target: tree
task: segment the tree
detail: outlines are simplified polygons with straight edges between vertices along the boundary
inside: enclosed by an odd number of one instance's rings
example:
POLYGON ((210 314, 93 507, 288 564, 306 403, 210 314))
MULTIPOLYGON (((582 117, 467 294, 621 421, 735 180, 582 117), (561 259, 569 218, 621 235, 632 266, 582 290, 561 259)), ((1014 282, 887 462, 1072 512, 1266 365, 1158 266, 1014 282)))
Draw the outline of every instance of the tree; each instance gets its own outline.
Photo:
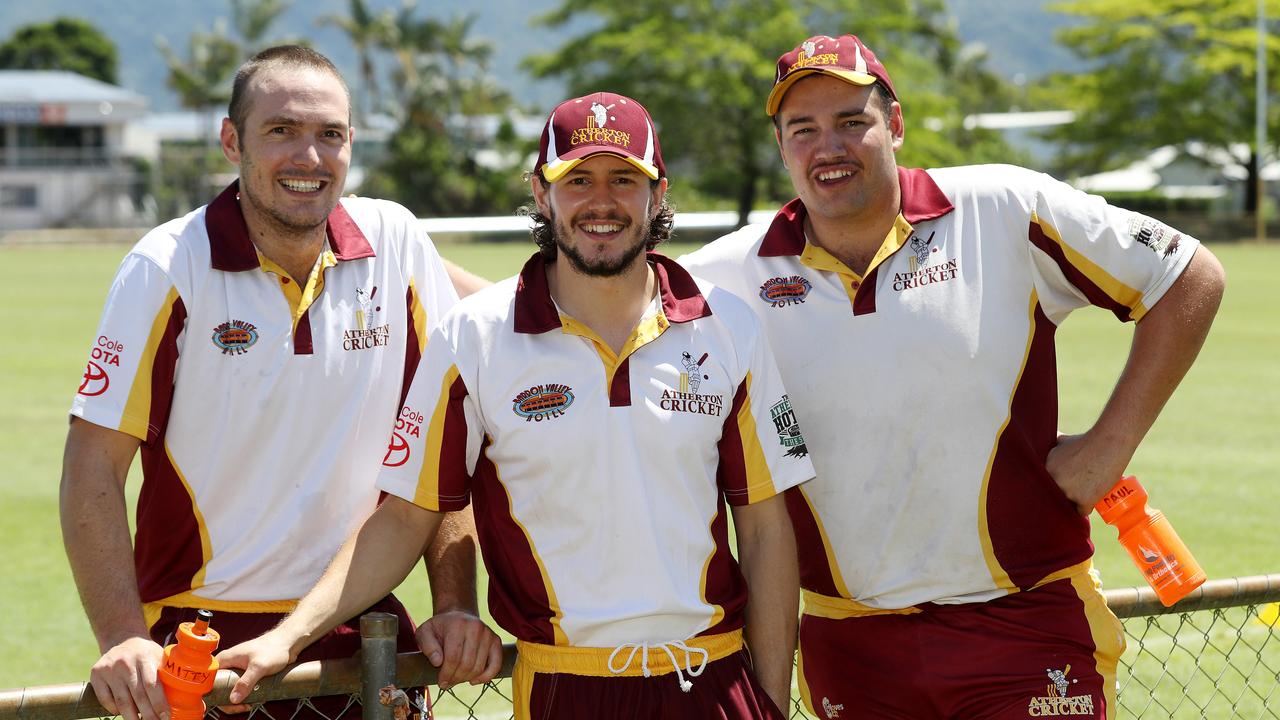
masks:
MULTIPOLYGON (((1253 147, 1257 70, 1256 59, 1255 0, 1150 0, 1140 3, 1115 3, 1108 0, 1078 0, 1051 6, 1053 10, 1082 18, 1085 23, 1059 32, 1058 41, 1093 63, 1094 70, 1074 76, 1056 75, 1045 92, 1077 113, 1075 123, 1061 128, 1052 136, 1064 143, 1064 171, 1092 172, 1130 162, 1161 146, 1185 147, 1194 140, 1231 158, 1247 173, 1244 208, 1251 212, 1257 208, 1256 181, 1261 149, 1253 147)), ((1267 33, 1265 49, 1270 75, 1268 94, 1280 89, 1280 39, 1267 33)), ((1280 127, 1280 115, 1273 110, 1267 120, 1268 136, 1274 138, 1280 127)), ((1280 0, 1266 0, 1267 15, 1274 18, 1280 13, 1280 0)))
POLYGON ((218 20, 211 32, 195 31, 188 38, 188 57, 182 58, 172 49, 164 38, 158 38, 157 44, 169 68, 168 85, 177 93, 183 107, 202 110, 228 104, 230 96, 229 79, 242 60, 241 46, 227 35, 225 23, 218 20))
MULTIPOLYGON (((230 0, 232 8, 232 23, 242 40, 242 52, 245 57, 250 57, 278 42, 267 42, 268 32, 277 19, 289 8, 293 0, 230 0)), ((277 41, 281 43, 294 43, 296 39, 290 38, 277 41)))
POLYGON ((987 155, 1008 156, 998 138, 982 136, 964 127, 962 99, 978 97, 960 90, 982 82, 1000 84, 975 57, 964 58, 943 0, 867 0, 854 4, 837 0, 563 0, 557 9, 534 22, 550 27, 586 24, 590 28, 549 53, 528 58, 525 65, 537 77, 564 77, 574 95, 607 88, 636 98, 645 104, 659 125, 665 159, 676 180, 690 177, 695 188, 707 196, 732 199, 743 224, 764 191, 773 201, 791 193, 782 176, 771 124, 762 107, 773 82, 776 58, 808 36, 822 32, 833 35, 855 32, 882 56, 904 101, 908 141, 899 159, 907 164, 944 164, 991 159, 987 155))
POLYGON ((390 84, 397 96, 390 107, 400 125, 390 138, 385 159, 370 175, 362 191, 396 200, 419 214, 471 214, 512 212, 527 192, 518 170, 529 150, 516 139, 504 114, 511 106, 510 94, 494 82, 487 68, 493 47, 470 36, 474 17, 459 17, 443 22, 433 18, 419 18, 413 5, 407 3, 391 20, 382 46, 396 58, 390 84))
POLYGON ((388 42, 394 30, 394 21, 387 10, 376 15, 364 0, 349 0, 349 10, 347 15, 324 15, 317 20, 318 24, 336 26, 345 32, 357 52, 364 91, 359 94, 364 100, 356 110, 362 122, 367 122, 368 116, 382 109, 373 54, 378 47, 388 42))
POLYGON ((84 20, 71 18, 58 18, 50 22, 33 24, 18 28, 9 40, 0 45, 0 69, 63 70, 77 73, 113 84, 117 83, 118 54, 114 43, 92 24, 84 20))

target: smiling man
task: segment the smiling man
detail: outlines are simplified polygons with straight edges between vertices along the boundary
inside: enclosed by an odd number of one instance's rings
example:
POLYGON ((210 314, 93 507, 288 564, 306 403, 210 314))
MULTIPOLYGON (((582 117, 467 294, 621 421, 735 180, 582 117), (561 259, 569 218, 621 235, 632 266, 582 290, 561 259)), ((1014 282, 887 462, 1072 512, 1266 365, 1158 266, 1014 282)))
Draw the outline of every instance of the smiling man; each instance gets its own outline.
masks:
POLYGON ((547 122, 532 183, 537 252, 517 276, 463 300, 433 334, 404 409, 433 420, 434 431, 409 438, 401 460, 387 466, 378 483, 390 496, 346 547, 329 572, 278 630, 223 656, 247 670, 233 697, 294 657, 312 635, 397 583, 414 561, 412 550, 433 537, 441 511, 463 509, 472 498, 490 580, 490 607, 495 620, 517 638, 519 655, 513 677, 516 718, 533 718, 783 718, 789 695, 798 593, 794 538, 780 492, 812 477, 803 440, 756 319, 739 299, 693 277, 653 249, 670 231, 672 215, 664 200, 668 181, 652 121, 642 106, 620 94, 596 93, 559 104, 547 122), (730 551, 727 505, 735 523, 739 565, 730 551))
POLYGON ((1223 292, 1222 267, 1196 240, 1143 215, 1116 208, 1040 173, 1004 164, 924 170, 897 167, 895 156, 904 143, 903 107, 885 66, 857 36, 812 37, 780 57, 765 110, 774 120, 778 148, 797 195, 767 224, 744 228, 682 259, 690 270, 746 298, 762 320, 809 441, 818 478, 787 497, 798 538, 805 609, 800 628, 800 691, 811 711, 823 718, 998 719, 1061 716, 1115 717, 1116 663, 1125 645, 1119 623, 1107 609, 1091 565, 1088 512, 1121 474, 1203 343, 1223 292), (1129 363, 1095 424, 1079 435, 1058 435, 1055 328, 1074 310, 1093 303, 1135 323, 1129 363))
MULTIPOLYGON (((112 285, 84 378, 72 407, 62 478, 62 521, 67 554, 102 656, 90 672, 94 691, 105 708, 130 720, 165 718, 169 706, 155 680, 164 642, 201 607, 215 611, 213 624, 226 646, 272 628, 318 578, 349 533, 373 510, 380 495, 374 484, 428 333, 457 299, 449 273, 410 212, 390 202, 340 197, 352 155, 348 89, 332 63, 311 49, 291 46, 267 49, 239 68, 221 135, 222 152, 240 169, 240 178, 208 205, 151 231, 125 258, 112 285), (141 447, 143 478, 137 510, 137 542, 132 548, 123 489, 130 465, 141 447)), ((426 554, 437 615, 417 632, 422 647, 438 664, 444 659, 439 642, 473 643, 480 655, 497 654, 498 640, 475 618, 474 533, 466 516, 451 514, 441 538, 426 554)), ((317 640, 303 659, 347 656, 359 649, 358 627, 350 621, 317 640)), ((386 592, 338 620, 343 623, 367 607, 399 614, 402 650, 414 649, 414 629, 400 603, 386 592)), ((272 707, 276 717, 338 716, 347 700, 318 698, 301 707, 272 707)), ((446 663, 441 682, 476 672, 446 663)))

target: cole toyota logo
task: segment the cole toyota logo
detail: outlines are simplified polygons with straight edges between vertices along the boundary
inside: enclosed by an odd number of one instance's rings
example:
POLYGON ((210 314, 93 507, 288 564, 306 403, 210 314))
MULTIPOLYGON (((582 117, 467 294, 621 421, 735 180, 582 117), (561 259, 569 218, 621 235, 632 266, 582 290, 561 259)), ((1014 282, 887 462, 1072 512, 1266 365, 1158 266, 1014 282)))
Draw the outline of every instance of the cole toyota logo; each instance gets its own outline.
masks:
POLYGON ((257 342, 259 335, 255 325, 241 320, 231 320, 214 327, 212 341, 225 355, 240 355, 245 353, 257 342))
POLYGON ((398 467, 405 464, 409 460, 411 453, 408 438, 421 438, 421 426, 424 420, 423 415, 412 408, 406 405, 397 419, 391 440, 383 461, 383 465, 389 467, 398 467))
POLYGON ((774 277, 767 280, 760 286, 759 297, 773 307, 777 308, 804 303, 813 286, 805 277, 796 275, 785 277, 774 277))
POLYGON ((1073 696, 1069 694, 1071 686, 1077 683, 1078 679, 1068 678, 1072 666, 1068 664, 1061 670, 1046 667, 1045 672, 1050 681, 1046 688, 1044 696, 1031 698, 1027 709, 1029 717, 1094 716, 1094 707, 1092 694, 1073 696))
POLYGON ((822 708, 828 719, 832 719, 840 717, 840 711, 844 709, 844 704, 833 704, 825 695, 822 699, 822 708))
POLYGON ((788 449, 786 455, 790 457, 803 457, 808 454, 807 447, 794 412, 787 395, 783 395, 780 401, 774 404, 770 410, 770 416, 774 424, 781 445, 788 449))
POLYGON ((552 383, 543 385, 535 385, 517 395, 513 401, 513 412, 528 422, 540 422, 563 416, 574 400, 574 395, 570 386, 563 384, 552 383))
POLYGON ((378 288, 375 286, 367 291, 363 288, 356 288, 355 329, 343 331, 343 349, 347 351, 363 350, 387 345, 390 340, 390 324, 377 325, 378 315, 381 311, 381 307, 374 304, 378 288))
POLYGON ((120 355, 124 350, 123 344, 104 335, 97 337, 95 345, 91 350, 91 357, 87 364, 82 378, 82 382, 78 389, 78 394, 88 397, 101 396, 109 387, 110 381, 106 366, 120 367, 120 355))

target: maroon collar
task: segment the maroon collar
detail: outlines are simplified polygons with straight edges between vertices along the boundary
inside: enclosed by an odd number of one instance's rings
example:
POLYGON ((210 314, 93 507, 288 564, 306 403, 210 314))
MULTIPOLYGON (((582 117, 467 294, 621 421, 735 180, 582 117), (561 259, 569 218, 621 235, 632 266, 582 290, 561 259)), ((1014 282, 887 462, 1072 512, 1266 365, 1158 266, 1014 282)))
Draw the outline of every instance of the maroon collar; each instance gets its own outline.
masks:
MULTIPOLYGON (((955 207, 924 169, 897 168, 902 203, 901 212, 905 220, 911 224, 940 217, 952 211, 955 207)), ((805 249, 804 220, 808 212, 799 198, 795 198, 780 209, 765 234, 758 252, 760 257, 799 256, 805 249)))
MULTIPOLYGON (((514 328, 517 333, 539 334, 562 327, 559 315, 552 300, 546 278, 546 263, 540 252, 534 254, 525 264, 518 277, 514 304, 514 328)), ((669 322, 682 323, 712 315, 711 310, 692 276, 681 266, 673 260, 655 252, 649 252, 646 259, 653 265, 663 312, 669 322)))
MULTIPOLYGON (((238 179, 232 183, 208 205, 205 215, 205 225, 210 244, 211 264, 214 269, 229 272, 247 271, 260 267, 257 251, 251 240, 238 200, 238 179)), ((373 257, 375 253, 370 243, 339 201, 328 218, 326 230, 330 246, 338 260, 350 260, 373 257)))

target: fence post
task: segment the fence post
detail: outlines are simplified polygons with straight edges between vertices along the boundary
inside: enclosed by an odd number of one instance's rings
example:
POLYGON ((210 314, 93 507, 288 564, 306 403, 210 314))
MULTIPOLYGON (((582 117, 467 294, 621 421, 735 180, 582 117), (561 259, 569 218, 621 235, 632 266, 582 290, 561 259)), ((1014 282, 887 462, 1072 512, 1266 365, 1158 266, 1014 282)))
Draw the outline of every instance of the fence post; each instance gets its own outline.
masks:
POLYGON ((380 703, 380 688, 395 684, 398 622, 397 616, 384 612, 371 612, 360 617, 361 647, 361 699, 364 720, 392 720, 392 708, 380 703))

